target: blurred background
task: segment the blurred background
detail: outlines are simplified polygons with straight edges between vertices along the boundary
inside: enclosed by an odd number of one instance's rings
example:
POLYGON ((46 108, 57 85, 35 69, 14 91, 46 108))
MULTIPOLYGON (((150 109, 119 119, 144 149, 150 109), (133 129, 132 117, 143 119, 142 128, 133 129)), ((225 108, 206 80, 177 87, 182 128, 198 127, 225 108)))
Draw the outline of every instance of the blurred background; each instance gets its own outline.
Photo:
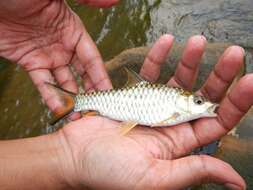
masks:
MULTIPOLYGON (((115 7, 108 9, 98 9, 77 5, 74 1, 70 0, 68 2, 71 7, 81 18, 85 25, 87 30, 97 45, 104 59, 109 60, 124 50, 130 48, 141 46, 149 46, 164 33, 171 33, 176 37, 176 41, 180 43, 185 43, 190 36, 197 34, 201 34, 205 35, 209 43, 219 42, 220 43, 230 43, 240 45, 245 48, 247 52, 244 73, 249 73, 253 71, 253 63, 252 59, 253 51, 253 0, 219 0, 215 1, 203 0, 167 0, 163 1, 159 0, 123 0, 115 7)), ((51 126, 48 124, 49 114, 47 107, 43 103, 37 91, 28 77, 21 68, 3 59, 0 59, 0 139, 9 139, 34 136, 49 133, 56 130, 59 126, 51 126)), ((215 155, 230 163, 247 181, 248 185, 248 189, 253 189, 253 111, 250 111, 248 115, 241 121, 235 136, 229 136, 223 139, 221 147, 215 155)), ((204 185, 196 189, 222 189, 224 188, 211 185, 204 185)))

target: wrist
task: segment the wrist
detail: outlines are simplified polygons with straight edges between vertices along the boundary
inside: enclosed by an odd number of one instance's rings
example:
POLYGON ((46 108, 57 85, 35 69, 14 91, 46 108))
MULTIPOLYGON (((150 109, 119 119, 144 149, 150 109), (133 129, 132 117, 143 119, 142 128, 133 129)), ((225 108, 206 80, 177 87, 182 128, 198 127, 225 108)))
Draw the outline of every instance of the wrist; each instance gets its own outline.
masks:
POLYGON ((0 141, 0 185, 1 189, 24 189, 28 190, 33 189, 48 189, 61 190, 74 188, 76 187, 74 171, 72 164, 73 164, 69 150, 65 144, 64 145, 65 141, 60 132, 56 132, 56 133, 33 138, 22 139, 18 140, 0 141))
POLYGON ((80 181, 78 176, 77 167, 71 147, 68 141, 63 130, 60 130, 53 134, 53 140, 52 141, 57 144, 54 146, 58 147, 56 153, 57 157, 56 166, 56 178, 63 183, 65 187, 69 190, 70 189, 82 189, 83 186, 80 181))

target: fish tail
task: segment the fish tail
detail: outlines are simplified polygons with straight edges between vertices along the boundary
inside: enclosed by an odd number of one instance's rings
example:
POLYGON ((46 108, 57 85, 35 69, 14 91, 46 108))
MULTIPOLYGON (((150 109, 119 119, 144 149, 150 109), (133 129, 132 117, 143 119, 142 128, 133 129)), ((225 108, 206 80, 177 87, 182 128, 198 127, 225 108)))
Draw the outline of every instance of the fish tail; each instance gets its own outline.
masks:
POLYGON ((52 113, 53 113, 52 119, 49 123, 52 125, 53 125, 68 115, 72 112, 73 112, 75 103, 74 97, 75 99, 76 94, 73 93, 63 89, 55 85, 50 83, 46 83, 46 84, 48 88, 53 90, 54 94, 56 94, 56 96, 61 103, 62 106, 61 107, 57 107, 52 113))

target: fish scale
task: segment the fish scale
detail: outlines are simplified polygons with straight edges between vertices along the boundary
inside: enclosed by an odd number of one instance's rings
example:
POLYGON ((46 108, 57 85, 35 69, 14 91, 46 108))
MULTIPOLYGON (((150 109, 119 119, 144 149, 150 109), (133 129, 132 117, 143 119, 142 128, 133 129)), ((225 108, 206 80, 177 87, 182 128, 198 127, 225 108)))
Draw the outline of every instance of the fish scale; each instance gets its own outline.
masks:
MULTIPOLYGON (((101 92, 94 92, 89 94, 81 95, 77 95, 75 99, 75 104, 74 111, 86 111, 91 110, 99 112, 102 115, 116 120, 125 121, 130 121, 138 123, 144 125, 154 125, 173 116, 173 114, 181 111, 173 104, 175 104, 177 97, 181 95, 184 91, 180 88, 170 87, 160 84, 152 84, 148 82, 141 82, 134 86, 126 88, 116 90, 114 89, 101 92)), ((166 124, 168 125, 174 122, 168 121, 166 124)))

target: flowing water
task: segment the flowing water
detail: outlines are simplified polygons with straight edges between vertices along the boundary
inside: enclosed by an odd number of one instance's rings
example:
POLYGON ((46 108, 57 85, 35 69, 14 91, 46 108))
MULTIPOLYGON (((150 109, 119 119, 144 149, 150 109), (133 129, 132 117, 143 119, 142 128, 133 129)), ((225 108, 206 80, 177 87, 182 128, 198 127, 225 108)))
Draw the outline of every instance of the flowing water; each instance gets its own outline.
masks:
MULTIPOLYGON (((176 36, 176 41, 184 43, 189 36, 196 34, 201 34, 205 35, 210 43, 214 42, 239 44, 247 50, 246 63, 244 72, 249 73, 253 71, 252 59, 253 45, 253 0, 220 0, 216 1, 200 0, 169 0, 165 1, 157 0, 127 0, 119 2, 119 5, 109 9, 100 9, 90 8, 78 5, 71 1, 68 2, 72 8, 81 18, 90 34, 98 46, 104 59, 108 60, 115 56, 125 49, 141 46, 146 46, 152 44, 162 33, 171 33, 176 36)), ((42 102, 38 93, 25 72, 20 68, 1 58, 0 63, 0 139, 9 139, 34 136, 54 131, 58 128, 48 125, 49 112, 42 102)), ((251 111, 241 122, 236 132, 236 137, 228 136, 222 139, 221 148, 216 152, 216 156, 230 163, 246 180, 248 185, 248 189, 253 189, 253 111, 251 111)), ((210 70, 210 65, 203 65, 206 69, 201 73, 200 80, 204 80, 210 70)), ((222 189, 224 188, 211 185, 206 185, 196 189, 222 189)), ((210 51, 216 52, 217 46, 212 46, 210 51)))

